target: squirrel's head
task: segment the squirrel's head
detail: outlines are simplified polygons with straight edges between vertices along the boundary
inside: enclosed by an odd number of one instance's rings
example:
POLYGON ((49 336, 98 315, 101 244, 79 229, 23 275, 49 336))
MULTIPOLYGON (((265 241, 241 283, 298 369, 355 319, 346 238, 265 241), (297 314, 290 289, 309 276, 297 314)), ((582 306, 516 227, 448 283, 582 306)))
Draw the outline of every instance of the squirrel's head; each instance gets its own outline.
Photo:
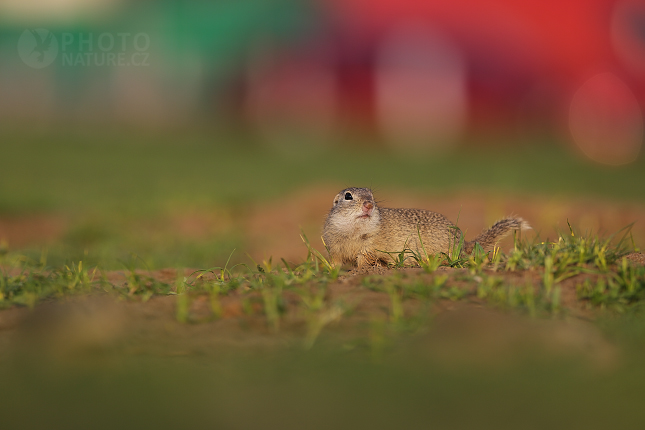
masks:
POLYGON ((379 220, 379 211, 371 191, 366 188, 355 188, 354 187, 344 189, 336 195, 333 201, 333 206, 329 216, 334 218, 334 224, 340 227, 342 225, 354 228, 360 226, 368 227, 373 224, 377 224, 379 220))

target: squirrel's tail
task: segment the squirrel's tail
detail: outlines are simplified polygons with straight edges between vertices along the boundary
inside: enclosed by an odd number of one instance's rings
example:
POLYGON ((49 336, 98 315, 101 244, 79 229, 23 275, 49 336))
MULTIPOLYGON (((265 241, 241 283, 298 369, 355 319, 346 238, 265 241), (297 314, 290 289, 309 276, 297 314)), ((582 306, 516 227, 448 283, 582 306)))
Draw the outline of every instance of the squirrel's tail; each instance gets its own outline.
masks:
POLYGON ((509 234, 511 231, 516 230, 531 229, 530 225, 521 218, 507 218, 496 222, 491 228, 483 232, 472 241, 464 242, 464 251, 469 254, 472 253, 475 243, 479 243, 483 249, 487 251, 492 249, 496 243, 509 234))

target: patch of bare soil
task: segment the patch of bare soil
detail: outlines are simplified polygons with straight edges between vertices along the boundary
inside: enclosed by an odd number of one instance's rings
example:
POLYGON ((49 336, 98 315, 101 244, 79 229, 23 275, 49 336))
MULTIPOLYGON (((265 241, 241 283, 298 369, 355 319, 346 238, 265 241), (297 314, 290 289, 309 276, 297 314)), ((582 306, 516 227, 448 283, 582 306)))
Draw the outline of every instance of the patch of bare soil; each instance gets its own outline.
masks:
POLYGON ((624 258, 626 258, 630 261, 635 264, 641 265, 645 265, 645 255, 641 253, 631 253, 624 258))
POLYGON ((0 243, 5 242, 14 248, 20 248, 36 244, 43 245, 61 238, 69 227, 64 218, 56 215, 50 215, 42 214, 18 217, 16 216, 8 216, 0 217, 0 243))

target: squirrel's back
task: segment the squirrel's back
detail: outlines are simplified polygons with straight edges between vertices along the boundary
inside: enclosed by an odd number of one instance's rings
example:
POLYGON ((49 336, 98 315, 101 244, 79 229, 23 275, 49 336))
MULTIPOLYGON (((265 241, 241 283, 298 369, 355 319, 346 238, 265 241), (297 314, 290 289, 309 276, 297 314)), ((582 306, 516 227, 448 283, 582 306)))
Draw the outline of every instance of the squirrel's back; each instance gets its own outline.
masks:
POLYGON ((441 214, 427 210, 415 209, 378 208, 381 216, 380 233, 374 244, 382 251, 397 252, 407 248, 419 253, 424 248, 427 253, 431 255, 440 252, 447 252, 454 237, 456 230, 451 222, 441 214), (419 242, 420 236, 423 246, 419 242))

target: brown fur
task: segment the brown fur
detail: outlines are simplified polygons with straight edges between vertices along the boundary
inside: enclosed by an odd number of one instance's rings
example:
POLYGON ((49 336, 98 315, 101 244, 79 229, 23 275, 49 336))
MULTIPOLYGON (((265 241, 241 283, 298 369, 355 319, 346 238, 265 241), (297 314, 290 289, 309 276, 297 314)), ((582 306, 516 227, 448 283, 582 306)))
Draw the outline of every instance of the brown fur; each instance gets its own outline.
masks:
MULTIPOLYGON (((389 253, 398 253, 405 249, 409 249, 424 256, 443 252, 448 254, 454 244, 460 240, 461 234, 445 216, 432 211, 417 209, 395 209, 378 207, 370 190, 366 188, 347 188, 335 196, 333 206, 328 215, 323 230, 323 238, 329 250, 331 259, 334 264, 349 264, 357 266, 394 263, 394 258, 389 253), (358 218, 366 214, 371 203, 373 208, 367 217, 358 218), (344 199, 348 192, 352 200, 344 199), (419 235, 423 244, 423 249, 419 241, 419 235)), ((471 253, 476 241, 486 250, 491 250, 497 242, 512 231, 531 227, 520 218, 508 218, 496 222, 490 229, 483 232, 472 241, 464 242, 464 252, 471 253)), ((411 258, 407 263, 414 264, 411 258)))

